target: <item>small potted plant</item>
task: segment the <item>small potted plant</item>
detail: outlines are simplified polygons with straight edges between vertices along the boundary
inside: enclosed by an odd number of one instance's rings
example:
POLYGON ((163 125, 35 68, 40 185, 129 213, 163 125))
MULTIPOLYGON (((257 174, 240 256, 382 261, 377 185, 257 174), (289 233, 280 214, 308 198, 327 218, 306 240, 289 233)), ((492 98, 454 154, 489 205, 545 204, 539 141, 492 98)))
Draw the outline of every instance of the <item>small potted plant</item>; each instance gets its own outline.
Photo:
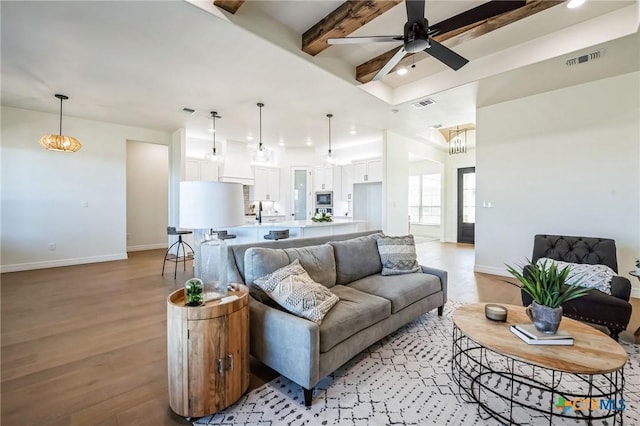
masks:
POLYGON ((185 283, 185 306, 200 306, 204 304, 204 288, 202 280, 196 278, 192 278, 185 283))
POLYGON ((526 312, 538 331, 548 334, 556 334, 562 317, 562 304, 566 302, 583 296, 589 293, 591 289, 578 286, 573 283, 567 283, 567 278, 571 270, 570 266, 560 269, 553 261, 549 266, 545 260, 541 265, 528 260, 528 264, 523 267, 521 272, 511 266, 506 265, 509 272, 520 281, 522 290, 529 294, 533 300, 526 312))
POLYGON ((636 258, 635 261, 635 271, 636 275, 640 275, 640 258, 636 258))
POLYGON ((316 222, 332 222, 332 215, 328 213, 317 213, 315 214, 311 217, 311 221, 316 222))

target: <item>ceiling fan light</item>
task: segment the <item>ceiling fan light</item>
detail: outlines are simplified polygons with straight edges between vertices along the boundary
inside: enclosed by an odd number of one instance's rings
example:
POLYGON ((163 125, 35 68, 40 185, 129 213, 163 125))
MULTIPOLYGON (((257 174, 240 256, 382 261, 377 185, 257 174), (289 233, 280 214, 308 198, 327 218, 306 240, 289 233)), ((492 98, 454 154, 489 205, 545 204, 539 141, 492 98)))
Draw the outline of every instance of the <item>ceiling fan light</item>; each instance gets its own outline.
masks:
POLYGON ((587 1, 585 0, 569 0, 569 1, 567 4, 567 8, 574 9, 572 8, 576 8, 582 5, 587 1))
POLYGON ((403 67, 397 70, 397 74, 401 76, 406 75, 408 73, 408 69, 403 67))

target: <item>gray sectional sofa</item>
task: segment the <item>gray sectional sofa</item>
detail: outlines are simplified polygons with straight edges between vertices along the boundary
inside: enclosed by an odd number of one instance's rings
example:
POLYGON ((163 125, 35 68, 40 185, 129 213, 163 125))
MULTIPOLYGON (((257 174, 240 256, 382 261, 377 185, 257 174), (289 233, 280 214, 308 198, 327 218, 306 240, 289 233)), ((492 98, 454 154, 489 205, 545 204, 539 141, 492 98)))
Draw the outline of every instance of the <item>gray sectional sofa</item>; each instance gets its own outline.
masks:
POLYGON ((369 346, 422 314, 437 308, 440 316, 447 299, 447 272, 442 270, 421 266, 422 271, 417 273, 381 276, 382 266, 375 239, 372 235, 381 231, 364 232, 313 238, 283 240, 263 243, 229 246, 229 281, 245 283, 250 289, 250 351, 252 356, 303 387, 305 405, 311 405, 313 387, 322 379, 369 346), (289 313, 272 301, 254 282, 258 278, 289 264, 295 259, 299 260, 312 279, 328 288, 341 299, 326 315, 320 325, 289 313))

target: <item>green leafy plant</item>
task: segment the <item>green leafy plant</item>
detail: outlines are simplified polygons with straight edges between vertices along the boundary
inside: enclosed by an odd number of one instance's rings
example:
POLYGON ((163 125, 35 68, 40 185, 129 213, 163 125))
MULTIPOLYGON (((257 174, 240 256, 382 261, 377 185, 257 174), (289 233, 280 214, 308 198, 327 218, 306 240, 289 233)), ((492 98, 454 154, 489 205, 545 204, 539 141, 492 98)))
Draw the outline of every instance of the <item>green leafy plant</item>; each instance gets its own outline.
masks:
POLYGON ((636 268, 640 268, 640 258, 636 258, 635 261, 635 266, 636 268))
POLYGON ((203 285, 201 280, 197 279, 191 279, 185 283, 186 306, 198 306, 202 304, 203 300, 203 285))
POLYGON ((583 296, 589 293, 591 289, 577 286, 573 283, 567 283, 567 278, 571 269, 570 265, 560 270, 553 261, 549 266, 546 261, 540 264, 528 260, 528 264, 523 267, 521 271, 509 265, 506 265, 508 272, 518 279, 522 285, 522 290, 529 294, 537 304, 555 308, 560 306, 566 302, 583 296))
POLYGON ((310 219, 314 222, 332 222, 333 220, 331 214, 323 213, 315 213, 310 219))

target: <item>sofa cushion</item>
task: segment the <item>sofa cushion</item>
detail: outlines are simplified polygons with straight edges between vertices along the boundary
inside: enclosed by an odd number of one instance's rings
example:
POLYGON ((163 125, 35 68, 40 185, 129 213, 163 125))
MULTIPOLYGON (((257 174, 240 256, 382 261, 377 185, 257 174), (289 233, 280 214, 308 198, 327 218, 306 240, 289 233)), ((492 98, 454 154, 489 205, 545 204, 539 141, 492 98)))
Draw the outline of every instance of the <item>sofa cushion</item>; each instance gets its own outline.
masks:
POLYGON ((336 284, 344 285, 373 274, 379 273, 382 269, 382 265, 376 242, 374 236, 382 234, 372 234, 372 235, 341 241, 332 241, 327 244, 333 245, 336 267, 336 284))
POLYGON ((391 313, 393 314, 421 299, 429 296, 442 290, 442 286, 439 278, 434 275, 422 273, 415 273, 413 274, 384 276, 380 274, 373 275, 353 282, 347 286, 363 292, 384 298, 391 302, 391 313))
POLYGON ((338 301, 338 297, 325 287, 314 281, 300 264, 300 260, 296 259, 290 264, 271 273, 255 280, 255 284, 289 312, 293 314, 320 324, 327 313, 338 301))
POLYGON ((333 248, 327 244, 295 248, 277 249, 256 247, 250 248, 245 252, 244 265, 244 271, 245 283, 249 286, 254 283, 257 278, 262 277, 273 272, 278 269, 283 267, 298 259, 301 265, 307 272, 312 279, 328 288, 334 287, 336 280, 336 267, 333 248))
POLYGON ((419 272, 421 269, 417 259, 414 239, 413 235, 399 236, 394 236, 378 235, 375 237, 382 264, 382 275, 395 275, 419 272))
POLYGON ((320 334, 320 352, 327 352, 336 345, 362 330, 390 316, 391 312, 391 305, 388 300, 356 290, 342 285, 337 285, 330 290, 340 298, 339 302, 328 312, 319 328, 320 334))

